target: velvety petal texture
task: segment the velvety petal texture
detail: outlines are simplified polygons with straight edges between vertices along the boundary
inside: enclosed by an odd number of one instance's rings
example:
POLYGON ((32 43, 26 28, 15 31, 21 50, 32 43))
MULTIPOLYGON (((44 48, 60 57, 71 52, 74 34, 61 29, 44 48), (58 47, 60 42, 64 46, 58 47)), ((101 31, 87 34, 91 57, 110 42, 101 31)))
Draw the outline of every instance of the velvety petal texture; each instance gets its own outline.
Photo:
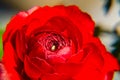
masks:
MULTIPOLYGON (((87 13, 83 12, 76 6, 69 6, 57 5, 59 6, 49 7, 50 6, 41 7, 37 6, 25 12, 20 12, 14 16, 8 24, 6 28, 6 30, 3 35, 3 44, 4 54, 2 60, 2 62, 9 77, 9 80, 112 80, 114 73, 114 72, 119 70, 119 65, 116 59, 108 52, 107 52, 105 48, 98 38, 97 38, 93 36, 94 30, 94 22, 91 18, 87 13)), ((1 77, 1 72, 0 75, 1 77)))

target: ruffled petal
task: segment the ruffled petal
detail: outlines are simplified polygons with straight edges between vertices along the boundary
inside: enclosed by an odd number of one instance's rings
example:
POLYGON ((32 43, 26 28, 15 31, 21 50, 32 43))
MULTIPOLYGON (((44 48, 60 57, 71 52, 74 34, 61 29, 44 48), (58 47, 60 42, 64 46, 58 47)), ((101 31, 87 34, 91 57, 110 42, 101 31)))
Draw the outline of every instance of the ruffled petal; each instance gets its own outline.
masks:
POLYGON ((27 54, 27 44, 25 38, 24 32, 20 31, 17 31, 16 36, 15 48, 18 56, 22 62, 24 59, 25 54, 27 54))
POLYGON ((52 68, 47 62, 42 59, 38 58, 40 57, 35 57, 29 58, 27 55, 25 58, 24 64, 24 68, 26 73, 29 77, 37 79, 41 77, 41 75, 45 74, 46 73, 52 73, 53 69, 52 68))
POLYGON ((8 42, 4 44, 4 54, 2 60, 2 62, 7 72, 8 76, 10 79, 11 80, 17 80, 15 79, 20 80, 21 77, 20 77, 18 72, 17 72, 15 68, 18 67, 16 63, 18 62, 18 59, 16 59, 17 57, 15 54, 15 52, 13 48, 13 47, 10 42, 8 42))
POLYGON ((41 73, 38 67, 33 63, 32 63, 31 59, 27 56, 25 56, 24 65, 24 69, 27 75, 31 78, 33 78, 38 79, 41 75, 41 73))

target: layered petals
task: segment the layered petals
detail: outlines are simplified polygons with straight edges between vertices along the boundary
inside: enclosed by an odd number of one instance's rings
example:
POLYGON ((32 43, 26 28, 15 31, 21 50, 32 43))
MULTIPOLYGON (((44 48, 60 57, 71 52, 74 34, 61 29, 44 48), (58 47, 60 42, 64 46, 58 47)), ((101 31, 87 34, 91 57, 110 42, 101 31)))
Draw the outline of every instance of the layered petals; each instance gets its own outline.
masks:
POLYGON ((49 7, 50 6, 41 7, 37 6, 25 12, 21 12, 14 16, 9 23, 6 28, 6 30, 4 34, 3 35, 3 44, 4 54, 2 60, 2 62, 5 67, 7 73, 8 73, 10 80, 112 80, 114 71, 120 70, 119 65, 116 59, 106 50, 104 45, 101 43, 99 39, 94 37, 93 35, 94 31, 94 22, 90 16, 86 13, 81 11, 78 7, 74 6, 69 6, 57 5, 59 6, 49 7))

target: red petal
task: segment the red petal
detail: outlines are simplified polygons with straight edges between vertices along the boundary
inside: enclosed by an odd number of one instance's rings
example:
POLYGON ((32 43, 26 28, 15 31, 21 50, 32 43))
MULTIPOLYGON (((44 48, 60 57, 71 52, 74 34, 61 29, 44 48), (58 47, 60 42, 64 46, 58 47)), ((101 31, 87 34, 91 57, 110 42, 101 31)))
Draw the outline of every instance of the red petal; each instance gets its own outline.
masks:
POLYGON ((84 52, 89 54, 88 55, 86 58, 87 58, 87 59, 85 64, 93 66, 95 68, 99 69, 99 70, 103 69, 104 63, 104 58, 102 54, 101 55, 102 52, 96 44, 92 43, 88 43, 86 46, 86 48, 84 48, 84 52))
POLYGON ((16 51, 18 56, 21 60, 22 62, 24 59, 24 55, 27 54, 27 44, 25 39, 25 35, 24 32, 20 31, 18 31, 16 35, 16 51))
POLYGON ((65 63, 68 58, 72 55, 72 53, 70 49, 70 47, 66 46, 68 47, 65 47, 58 51, 57 54, 51 55, 47 55, 48 59, 49 62, 53 64, 60 63, 65 63))
POLYGON ((43 46, 38 43, 37 44, 37 40, 33 38, 28 40, 31 40, 28 42, 29 52, 30 50, 29 55, 29 57, 36 57, 36 56, 40 58, 45 59, 45 54, 43 46))
POLYGON ((105 76, 105 80, 112 80, 113 78, 114 72, 108 72, 105 76))
POLYGON ((9 68, 10 67, 11 68, 12 67, 16 67, 17 66, 16 63, 15 59, 16 55, 15 57, 15 52, 13 48, 13 47, 10 42, 8 42, 4 44, 4 52, 3 56, 2 61, 3 62, 5 66, 9 68))
POLYGON ((31 59, 31 63, 35 64, 38 68, 39 68, 40 72, 44 74, 45 73, 52 73, 53 71, 52 66, 49 64, 44 60, 38 57, 32 57, 31 59))
POLYGON ((6 40, 11 40, 11 38, 15 33, 17 30, 23 27, 23 25, 25 18, 29 15, 25 12, 21 12, 19 13, 13 17, 9 23, 6 28, 6 30, 3 35, 3 42, 8 41, 6 40))
POLYGON ((35 57, 29 58, 27 55, 25 58, 24 65, 25 71, 28 76, 32 78, 36 78, 34 79, 40 78, 40 76, 46 73, 52 73, 52 69, 53 70, 51 66, 45 61, 44 60, 37 57, 35 57))
POLYGON ((69 58, 67 62, 69 63, 73 63, 78 64, 83 63, 86 58, 84 57, 87 57, 88 53, 84 53, 81 49, 78 53, 74 54, 69 58))
POLYGON ((37 6, 36 6, 32 8, 27 11, 29 15, 36 11, 36 10, 40 8, 37 6))
POLYGON ((55 73, 53 74, 47 74, 43 76, 42 76, 41 80, 73 80, 71 76, 67 76, 60 74, 55 73))
POLYGON ((24 64, 24 68, 27 75, 31 78, 35 78, 35 79, 40 77, 41 75, 41 73, 38 67, 33 63, 32 63, 31 59, 27 56, 25 56, 24 64))

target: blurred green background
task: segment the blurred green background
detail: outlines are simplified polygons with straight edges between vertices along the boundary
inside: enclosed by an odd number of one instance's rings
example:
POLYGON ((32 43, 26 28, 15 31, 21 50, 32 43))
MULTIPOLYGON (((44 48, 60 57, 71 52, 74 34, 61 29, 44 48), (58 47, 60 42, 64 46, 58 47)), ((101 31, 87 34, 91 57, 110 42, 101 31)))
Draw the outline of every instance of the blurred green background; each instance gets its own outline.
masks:
POLYGON ((3 29, 0 29, 0 59, 1 59, 3 51, 2 42, 2 35, 4 31, 3 29))

